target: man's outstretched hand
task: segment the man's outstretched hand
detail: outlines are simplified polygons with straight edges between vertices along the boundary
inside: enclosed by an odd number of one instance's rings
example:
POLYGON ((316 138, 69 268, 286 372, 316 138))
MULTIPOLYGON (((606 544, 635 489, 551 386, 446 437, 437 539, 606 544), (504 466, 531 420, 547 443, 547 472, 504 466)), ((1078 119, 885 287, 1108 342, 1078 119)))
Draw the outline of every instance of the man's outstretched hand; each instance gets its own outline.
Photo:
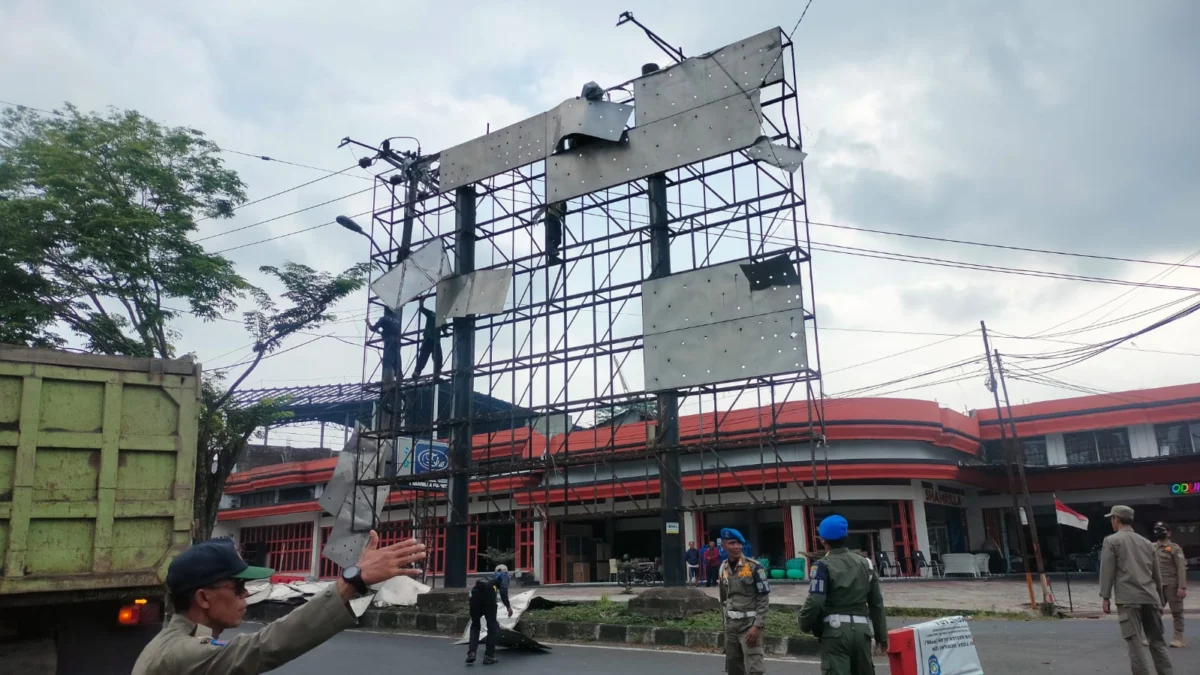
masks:
POLYGON ((413 538, 380 548, 378 534, 372 529, 367 544, 360 558, 359 565, 363 580, 369 586, 399 576, 419 576, 423 570, 409 566, 426 558, 425 545, 413 538))
MULTIPOLYGON (((379 537, 376 531, 371 530, 368 541, 361 555, 358 564, 363 582, 369 586, 382 582, 397 576, 420 576, 422 569, 409 566, 426 558, 425 545, 414 539, 410 539, 380 548, 379 537)), ((356 596, 356 590, 340 578, 337 582, 338 593, 347 600, 356 596)))

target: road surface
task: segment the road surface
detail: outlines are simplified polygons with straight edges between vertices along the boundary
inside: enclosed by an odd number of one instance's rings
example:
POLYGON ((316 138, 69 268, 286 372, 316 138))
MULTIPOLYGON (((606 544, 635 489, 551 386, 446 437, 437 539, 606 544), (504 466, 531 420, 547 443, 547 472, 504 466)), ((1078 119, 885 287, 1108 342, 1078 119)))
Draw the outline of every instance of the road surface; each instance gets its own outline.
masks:
MULTIPOLYGON (((1034 673, 1125 675, 1131 672, 1115 620, 1066 620, 1029 622, 979 621, 972 623, 984 669, 990 675, 1027 675, 1034 673)), ((353 632, 344 633, 299 659, 274 672, 284 675, 319 675, 384 672, 441 673, 470 672, 464 663, 465 648, 444 637, 353 632)), ((609 675, 616 673, 631 675, 683 672, 720 674, 722 670, 722 657, 716 655, 644 650, 601 645, 591 646, 556 645, 548 654, 533 654, 499 651, 500 663, 486 668, 483 673, 518 673, 522 675, 609 675)), ((815 675, 821 671, 816 659, 768 660, 767 672, 815 675)), ((1170 650, 1175 673, 1200 673, 1200 647, 1170 650)), ((877 673, 888 674, 888 667, 878 660, 877 673)), ((469 669, 476 672, 485 667, 478 663, 469 669)))

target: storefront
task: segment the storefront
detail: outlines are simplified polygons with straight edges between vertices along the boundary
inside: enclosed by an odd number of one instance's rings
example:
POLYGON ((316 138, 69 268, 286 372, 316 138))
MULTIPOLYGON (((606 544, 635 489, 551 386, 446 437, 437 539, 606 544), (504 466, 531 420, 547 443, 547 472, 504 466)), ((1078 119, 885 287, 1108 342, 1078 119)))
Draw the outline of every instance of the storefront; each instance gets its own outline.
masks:
POLYGON ((926 522, 929 534, 930 552, 937 557, 950 553, 971 553, 965 503, 965 491, 945 486, 934 486, 928 483, 922 483, 923 497, 925 504, 926 522))

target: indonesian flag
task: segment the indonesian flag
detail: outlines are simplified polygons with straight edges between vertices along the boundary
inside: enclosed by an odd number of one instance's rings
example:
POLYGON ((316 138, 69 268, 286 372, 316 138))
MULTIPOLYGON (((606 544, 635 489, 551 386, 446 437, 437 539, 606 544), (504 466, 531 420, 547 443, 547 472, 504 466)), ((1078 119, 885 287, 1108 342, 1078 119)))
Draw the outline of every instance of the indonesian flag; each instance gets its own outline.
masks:
POLYGON ((1084 530, 1088 530, 1088 518, 1070 508, 1055 498, 1055 505, 1057 522, 1062 525, 1084 530))

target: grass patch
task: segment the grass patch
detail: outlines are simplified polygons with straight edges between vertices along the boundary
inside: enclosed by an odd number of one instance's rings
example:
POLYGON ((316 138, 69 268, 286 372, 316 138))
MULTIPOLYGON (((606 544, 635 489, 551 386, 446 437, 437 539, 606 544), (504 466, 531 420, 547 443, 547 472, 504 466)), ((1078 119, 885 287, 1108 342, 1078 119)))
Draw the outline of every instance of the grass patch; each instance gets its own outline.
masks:
MULTIPOLYGON (((723 631, 722 615, 719 611, 712 610, 683 619, 656 619, 631 612, 625 603, 615 603, 603 596, 599 602, 560 606, 547 610, 529 610, 522 617, 538 621, 555 621, 577 623, 601 623, 621 625, 658 627, 715 632, 723 631)), ((964 615, 974 619, 1033 620, 1032 616, 1022 613, 991 611, 970 612, 927 608, 887 607, 887 615, 891 617, 924 618, 936 618, 954 615, 964 615)), ((780 636, 795 636, 799 634, 797 615, 798 608, 788 607, 772 607, 767 615, 766 634, 780 636)))

